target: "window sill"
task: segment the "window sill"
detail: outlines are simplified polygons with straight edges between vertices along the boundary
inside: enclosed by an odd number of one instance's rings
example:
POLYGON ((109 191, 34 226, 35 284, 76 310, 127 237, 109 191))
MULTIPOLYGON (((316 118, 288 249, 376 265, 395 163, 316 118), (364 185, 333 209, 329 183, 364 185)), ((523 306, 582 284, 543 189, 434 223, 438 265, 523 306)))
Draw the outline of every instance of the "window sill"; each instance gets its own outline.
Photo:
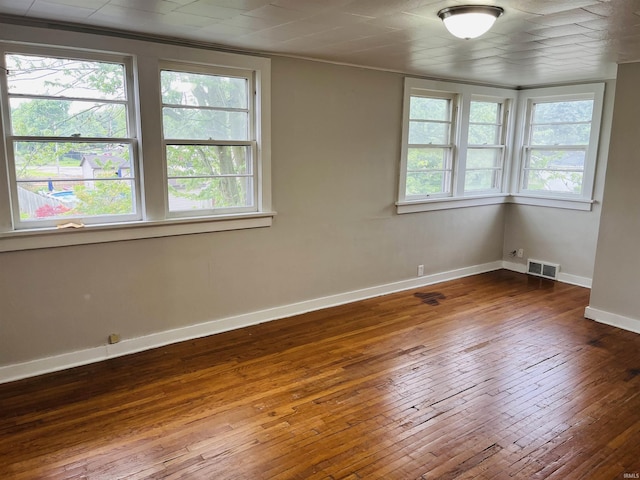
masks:
POLYGON ((471 207, 506 203, 509 197, 505 194, 495 194, 491 195, 470 197, 457 197, 438 198, 416 201, 396 202, 397 214, 413 213, 449 209, 471 207))
POLYGON ((571 198, 553 197, 519 194, 510 195, 509 202, 510 203, 521 205, 527 205, 576 210, 585 211, 591 211, 594 200, 579 198, 571 198))
POLYGON ((20 230, 0 234, 0 252, 14 251, 111 242, 140 239, 246 229, 267 227, 271 226, 276 212, 262 212, 258 213, 228 215, 224 215, 213 218, 209 217, 205 218, 194 217, 159 221, 142 221, 114 224, 88 225, 78 229, 60 229, 52 228, 20 230))

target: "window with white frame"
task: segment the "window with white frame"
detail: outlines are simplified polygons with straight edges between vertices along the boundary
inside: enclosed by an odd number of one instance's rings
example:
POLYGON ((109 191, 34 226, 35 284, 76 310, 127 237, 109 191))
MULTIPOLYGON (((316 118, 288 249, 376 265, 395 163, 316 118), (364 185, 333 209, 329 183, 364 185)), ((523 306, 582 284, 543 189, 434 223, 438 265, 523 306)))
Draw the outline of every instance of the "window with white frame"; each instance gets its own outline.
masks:
POLYGON ((519 183, 519 193, 562 198, 576 198, 590 200, 592 195, 602 108, 603 85, 599 84, 576 87, 565 87, 554 89, 535 90, 527 93, 522 101, 526 103, 526 119, 523 136, 519 183))
POLYGON ((474 97, 470 102, 469 106, 467 146, 466 150, 465 165, 464 193, 481 193, 500 192, 502 188, 504 164, 506 135, 506 119, 507 113, 506 100, 500 99, 474 97))
POLYGON ((219 68, 188 67, 177 65, 165 65, 161 72, 161 83, 163 107, 163 130, 167 175, 168 209, 172 215, 205 215, 213 213, 229 213, 255 211, 257 189, 255 164, 257 149, 254 124, 253 91, 253 78, 245 72, 219 68))
POLYGON ((454 122, 455 102, 455 95, 427 91, 412 94, 409 99, 408 135, 407 139, 406 156, 405 199, 447 196, 451 194, 452 182, 453 156, 455 126, 454 122))
POLYGON ((270 153, 270 60, 265 58, 201 50, 189 47, 131 43, 131 52, 120 54, 98 53, 101 40, 80 35, 90 49, 36 46, 27 43, 28 32, 19 31, 11 43, 0 42, 0 100, 2 104, 4 148, 0 149, 0 251, 271 226, 270 153), (181 62, 162 59, 165 53, 181 62))
POLYGON ((516 92, 505 89, 405 78, 403 133, 399 194, 397 204, 399 214, 437 209, 505 202, 505 162, 512 125, 509 106, 515 100, 516 92))
POLYGON ((131 63, 129 58, 93 54, 89 56, 51 50, 23 48, 4 52, 3 58, 6 71, 3 101, 7 164, 13 223, 16 229, 53 226, 72 221, 76 225, 141 219, 137 166, 136 118, 131 103, 131 63))

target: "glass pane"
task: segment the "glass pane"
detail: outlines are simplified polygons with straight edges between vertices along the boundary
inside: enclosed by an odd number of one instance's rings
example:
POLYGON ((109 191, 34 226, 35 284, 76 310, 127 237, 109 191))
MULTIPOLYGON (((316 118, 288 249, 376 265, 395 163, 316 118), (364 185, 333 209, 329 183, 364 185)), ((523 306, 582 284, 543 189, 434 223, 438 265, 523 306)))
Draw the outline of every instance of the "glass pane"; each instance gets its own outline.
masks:
POLYGON ((563 125, 541 125, 532 127, 531 138, 531 144, 536 145, 587 145, 589 141, 591 126, 590 124, 567 124, 563 125))
POLYGON ((68 142, 64 143, 46 142, 14 142, 16 176, 17 180, 36 180, 51 181, 50 190, 65 190, 69 186, 63 182, 70 180, 101 178, 120 178, 133 177, 132 158, 129 145, 124 145, 108 143, 84 143, 68 142))
POLYGON ((535 169, 550 169, 573 170, 580 171, 584 170, 586 150, 538 150, 534 149, 529 152, 528 167, 535 169))
POLYGON ((163 107, 163 113, 164 137, 168 139, 231 140, 248 140, 248 131, 249 115, 245 112, 235 112, 181 108, 163 107))
POLYGON ((446 169, 447 164, 448 150, 440 148, 408 148, 407 170, 434 170, 432 169, 442 170, 446 169))
POLYGON ((7 54, 6 61, 8 89, 10 94, 41 95, 47 96, 98 99, 126 100, 124 66, 120 64, 91 61, 23 55, 7 54))
POLYGON ((592 120, 593 108, 593 100, 581 100, 577 101, 552 102, 544 103, 535 103, 533 111, 533 123, 555 123, 578 122, 589 122, 592 120))
POLYGON ((468 144, 473 145, 496 145, 500 144, 500 127, 493 125, 479 125, 469 124, 469 133, 468 144))
POLYGON ((449 172, 421 172, 417 173, 410 173, 407 175, 406 186, 406 196, 417 195, 429 195, 449 192, 450 191, 448 179, 449 177, 449 172))
POLYGON ((110 104, 82 101, 10 98, 12 128, 14 135, 29 136, 71 136, 94 137, 127 137, 127 123, 126 106, 122 104, 110 104))
POLYGON ((253 177, 225 177, 223 178, 202 178, 180 179, 169 179, 169 211, 184 211, 209 209, 253 206, 253 177))
POLYGON ((409 144, 449 144, 449 124, 409 121, 409 144))
POLYGON ((467 151, 467 155, 466 168, 470 169, 483 168, 492 168, 496 167, 500 168, 502 163, 501 159, 502 155, 502 151, 497 149, 484 148, 484 149, 476 148, 478 149, 469 148, 467 151))
POLYGON ((552 192, 580 194, 582 190, 583 173, 581 171, 577 172, 534 170, 525 170, 524 182, 523 186, 525 190, 531 190, 552 192))
POLYGON ((168 145, 166 149, 167 165, 167 173, 169 177, 200 176, 235 175, 252 174, 250 148, 246 146, 218 146, 186 145, 168 145))
POLYGON ((20 217, 22 221, 58 218, 67 218, 71 221, 76 217, 131 214, 135 212, 134 196, 134 184, 132 180, 123 178, 110 180, 73 180, 69 179, 53 181, 27 182, 18 182, 17 186, 20 217))
POLYGON ((449 121, 450 100, 446 99, 419 97, 412 96, 410 99, 410 119, 445 121, 449 121))
POLYGON ((498 174, 496 170, 475 170, 471 171, 467 171, 465 175, 465 191, 482 191, 495 189, 499 188, 498 179, 498 174))
POLYGON ((175 105, 203 106, 225 108, 247 108, 247 80, 243 78, 237 78, 221 76, 172 71, 161 71, 161 77, 162 97, 163 103, 175 105))
POLYGON ((472 123, 485 123, 496 124, 500 123, 500 116, 499 118, 501 104, 496 102, 486 102, 472 101, 470 104, 470 108, 469 121, 472 123))

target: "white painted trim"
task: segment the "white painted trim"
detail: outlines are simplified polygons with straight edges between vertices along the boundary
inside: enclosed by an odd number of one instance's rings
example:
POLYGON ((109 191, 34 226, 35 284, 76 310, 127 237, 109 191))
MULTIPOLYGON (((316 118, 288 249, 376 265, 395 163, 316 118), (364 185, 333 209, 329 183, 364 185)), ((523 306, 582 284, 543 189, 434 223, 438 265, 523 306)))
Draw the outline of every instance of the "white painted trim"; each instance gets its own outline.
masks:
POLYGON ((565 283, 587 288, 591 288, 592 284, 592 280, 591 278, 574 275, 563 272, 558 272, 558 281, 565 283))
MULTIPOLYGON (((575 275, 562 272, 559 272, 557 281, 578 286, 587 288, 591 288, 592 283, 592 279, 587 277, 583 277, 575 275)), ((502 268, 512 271, 520 273, 527 273, 527 267, 525 264, 506 261, 502 261, 502 268)))
POLYGON ((124 340, 117 344, 97 347, 71 352, 27 362, 0 367, 0 384, 25 378, 66 369, 155 348, 166 345, 279 319, 379 296, 496 270, 503 268, 502 260, 488 263, 424 276, 314 299, 268 309, 210 321, 177 329, 160 332, 140 337, 124 340))
POLYGON ((506 261, 502 261, 502 267, 505 269, 519 273, 526 273, 527 269, 526 265, 525 264, 506 261))
POLYGON ((585 308, 584 317, 589 319, 605 324, 640 334, 640 319, 636 319, 601 310, 589 306, 585 308))

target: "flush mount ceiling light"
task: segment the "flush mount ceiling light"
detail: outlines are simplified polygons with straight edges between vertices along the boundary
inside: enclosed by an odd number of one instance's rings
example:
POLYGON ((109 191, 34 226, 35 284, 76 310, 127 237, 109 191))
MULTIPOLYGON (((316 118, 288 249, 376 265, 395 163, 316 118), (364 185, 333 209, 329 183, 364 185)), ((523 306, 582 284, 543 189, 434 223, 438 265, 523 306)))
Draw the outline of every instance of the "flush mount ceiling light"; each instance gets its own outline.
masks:
POLYGON ((467 6, 455 6, 443 9, 438 12, 438 16, 443 22, 448 31, 453 35, 459 38, 466 39, 476 38, 487 32, 492 26, 497 18, 501 16, 504 12, 502 8, 494 6, 471 5, 467 6))

